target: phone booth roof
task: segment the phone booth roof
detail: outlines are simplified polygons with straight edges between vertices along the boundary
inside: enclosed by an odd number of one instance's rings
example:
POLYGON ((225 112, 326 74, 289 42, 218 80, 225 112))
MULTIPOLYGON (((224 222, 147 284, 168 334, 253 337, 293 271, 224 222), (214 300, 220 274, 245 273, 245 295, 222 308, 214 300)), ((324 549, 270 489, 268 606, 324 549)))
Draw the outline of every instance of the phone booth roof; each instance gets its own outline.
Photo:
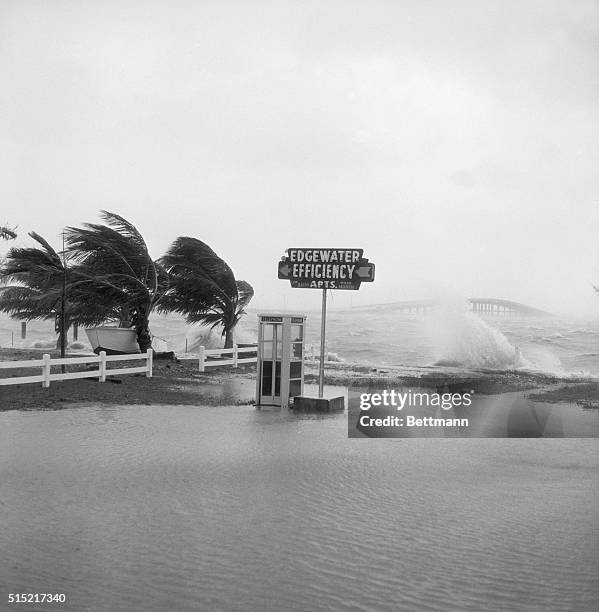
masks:
POLYGON ((278 322, 272 319, 276 319, 280 322, 282 322, 283 318, 300 318, 304 320, 307 318, 307 315, 302 313, 291 313, 287 312, 283 313, 279 312, 270 312, 266 313, 261 313, 257 315, 261 321, 270 322, 278 322))

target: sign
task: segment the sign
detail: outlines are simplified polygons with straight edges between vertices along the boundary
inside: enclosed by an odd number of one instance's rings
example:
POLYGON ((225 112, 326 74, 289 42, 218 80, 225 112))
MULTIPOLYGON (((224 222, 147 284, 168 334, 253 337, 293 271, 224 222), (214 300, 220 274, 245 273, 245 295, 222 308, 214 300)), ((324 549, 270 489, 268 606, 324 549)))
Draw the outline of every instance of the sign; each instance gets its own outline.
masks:
POLYGON ((363 249, 343 248, 289 248, 278 265, 278 278, 290 281, 292 288, 309 288, 322 290, 321 339, 320 352, 319 375, 319 398, 323 399, 324 381, 326 310, 326 300, 327 290, 358 290, 362 282, 374 282, 375 266, 363 257, 363 249))
POLYGON ((278 278, 290 281, 292 288, 336 289, 345 290, 358 290, 362 282, 374 282, 375 266, 363 257, 363 249, 331 248, 290 248, 278 264, 278 278))

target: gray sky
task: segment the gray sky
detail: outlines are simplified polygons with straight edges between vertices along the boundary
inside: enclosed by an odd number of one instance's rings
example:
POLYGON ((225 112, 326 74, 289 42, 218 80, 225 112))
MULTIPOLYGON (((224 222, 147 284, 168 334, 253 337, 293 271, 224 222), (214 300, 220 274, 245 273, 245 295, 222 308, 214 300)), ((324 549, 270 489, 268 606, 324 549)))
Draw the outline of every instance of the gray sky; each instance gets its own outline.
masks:
POLYGON ((122 214, 138 226, 157 258, 179 234, 202 238, 256 289, 255 307, 319 307, 319 291, 290 288, 276 277, 276 263, 288 246, 361 247, 377 267, 377 280, 356 292, 335 292, 332 303, 339 306, 426 297, 448 289, 465 295, 501 297, 548 308, 597 307, 590 283, 599 283, 599 41, 599 2, 586 0, 284 1, 56 1, 0 0, 0 202, 0 222, 17 223, 22 233, 34 229, 58 244, 61 227, 96 220, 101 207, 122 214))

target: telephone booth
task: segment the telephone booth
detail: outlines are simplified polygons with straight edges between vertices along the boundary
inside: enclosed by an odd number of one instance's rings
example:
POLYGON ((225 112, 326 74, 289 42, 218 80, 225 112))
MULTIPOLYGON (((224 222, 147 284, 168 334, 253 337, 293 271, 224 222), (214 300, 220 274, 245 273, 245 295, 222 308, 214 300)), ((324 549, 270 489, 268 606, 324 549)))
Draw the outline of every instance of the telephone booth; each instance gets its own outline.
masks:
POLYGON ((259 314, 256 404, 264 406, 279 406, 283 408, 289 408, 289 398, 302 395, 304 384, 304 365, 303 360, 304 350, 305 324, 306 316, 301 314, 259 314))

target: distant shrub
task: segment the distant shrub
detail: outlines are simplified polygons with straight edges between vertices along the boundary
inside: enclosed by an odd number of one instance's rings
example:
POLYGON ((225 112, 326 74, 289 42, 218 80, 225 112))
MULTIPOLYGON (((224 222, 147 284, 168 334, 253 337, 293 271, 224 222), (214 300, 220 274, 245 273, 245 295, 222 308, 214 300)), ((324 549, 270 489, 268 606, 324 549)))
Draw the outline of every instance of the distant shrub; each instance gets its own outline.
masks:
POLYGON ((46 348, 51 349, 56 348, 56 341, 37 341, 32 344, 33 348, 40 349, 46 348))

